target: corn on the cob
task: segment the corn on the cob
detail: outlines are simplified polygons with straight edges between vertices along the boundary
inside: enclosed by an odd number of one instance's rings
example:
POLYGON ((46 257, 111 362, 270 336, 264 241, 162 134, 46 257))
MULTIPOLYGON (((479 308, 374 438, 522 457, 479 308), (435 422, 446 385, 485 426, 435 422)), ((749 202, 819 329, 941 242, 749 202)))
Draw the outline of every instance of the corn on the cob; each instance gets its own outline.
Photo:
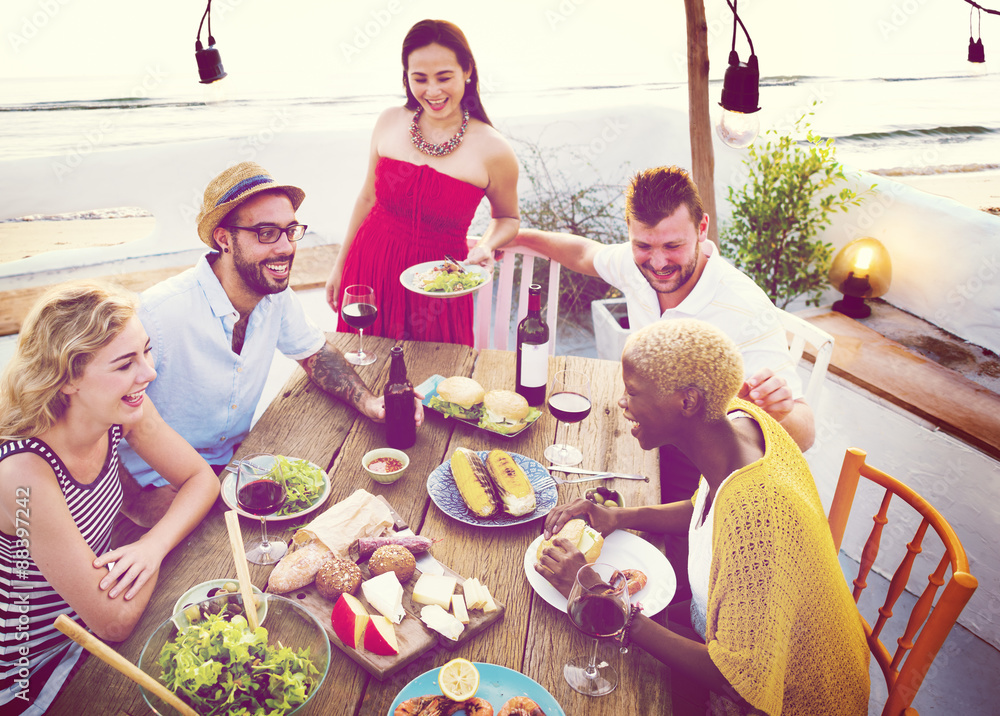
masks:
POLYGON ((509 454, 496 448, 488 454, 486 463, 489 474, 493 481, 498 496, 502 502, 506 512, 513 516, 521 516, 533 512, 536 507, 535 491, 523 470, 509 454))
POLYGON ((466 448, 457 448, 450 459, 452 474, 459 492, 470 511, 480 517, 491 517, 497 514, 500 508, 500 503, 496 496, 494 486, 483 460, 473 451, 466 448))

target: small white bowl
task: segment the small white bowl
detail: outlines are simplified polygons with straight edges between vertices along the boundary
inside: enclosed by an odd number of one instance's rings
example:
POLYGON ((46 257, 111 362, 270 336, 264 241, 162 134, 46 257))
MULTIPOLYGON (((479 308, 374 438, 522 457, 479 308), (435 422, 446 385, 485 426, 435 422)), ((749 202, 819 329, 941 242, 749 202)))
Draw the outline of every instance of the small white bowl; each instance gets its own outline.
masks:
POLYGON ((372 450, 365 454, 362 460, 362 466, 372 479, 382 484, 392 484, 400 478, 406 470, 409 465, 409 458, 405 452, 391 448, 380 448, 372 450), (402 468, 390 473, 376 472, 368 468, 370 463, 380 458, 394 458, 402 463, 402 468))

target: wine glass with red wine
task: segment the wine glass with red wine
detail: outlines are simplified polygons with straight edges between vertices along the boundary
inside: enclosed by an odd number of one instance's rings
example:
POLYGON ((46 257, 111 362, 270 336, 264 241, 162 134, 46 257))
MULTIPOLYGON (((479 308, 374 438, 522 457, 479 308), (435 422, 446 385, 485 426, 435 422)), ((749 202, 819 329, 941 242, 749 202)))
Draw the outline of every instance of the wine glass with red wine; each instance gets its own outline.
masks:
MULTIPOLYGON (((549 411, 558 420, 567 424, 577 423, 587 417, 591 411, 590 382, 588 375, 579 371, 566 370, 555 373, 553 386, 548 398, 549 411)), ((572 466, 582 462, 583 456, 580 450, 563 442, 548 446, 544 452, 544 457, 555 465, 572 466)))
POLYGON ((243 511, 260 517, 262 529, 262 542, 246 552, 247 561, 260 565, 271 565, 280 560, 287 552, 287 546, 282 542, 273 544, 268 541, 266 517, 279 511, 286 500, 286 491, 279 461, 272 454, 255 454, 238 461, 236 492, 237 507, 243 511))
POLYGON ((618 681, 617 671, 608 663, 597 664, 597 651, 599 639, 613 636, 619 632, 625 624, 630 607, 627 579, 619 570, 606 563, 595 563, 582 566, 577 574, 568 599, 567 612, 572 623, 584 634, 594 638, 594 646, 589 657, 576 657, 564 665, 564 677, 571 688, 587 696, 601 696, 609 693, 616 688, 618 681))
POLYGON ((377 318, 377 307, 375 303, 375 296, 373 288, 363 285, 351 285, 346 288, 341 303, 341 314, 344 321, 350 326, 359 331, 359 347, 357 351, 352 351, 344 354, 345 360, 354 365, 368 365, 376 361, 376 355, 363 351, 363 330, 371 326, 377 318))

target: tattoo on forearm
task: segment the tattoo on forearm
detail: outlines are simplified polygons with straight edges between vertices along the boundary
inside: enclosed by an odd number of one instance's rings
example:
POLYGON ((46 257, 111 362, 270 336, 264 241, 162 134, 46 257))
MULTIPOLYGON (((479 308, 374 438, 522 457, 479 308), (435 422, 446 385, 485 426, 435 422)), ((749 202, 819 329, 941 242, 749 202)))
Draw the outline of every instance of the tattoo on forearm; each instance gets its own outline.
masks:
POLYGON ((357 408, 361 405, 362 401, 369 390, 351 366, 336 349, 327 343, 320 351, 308 359, 305 364, 305 369, 310 378, 325 391, 335 397, 357 408))

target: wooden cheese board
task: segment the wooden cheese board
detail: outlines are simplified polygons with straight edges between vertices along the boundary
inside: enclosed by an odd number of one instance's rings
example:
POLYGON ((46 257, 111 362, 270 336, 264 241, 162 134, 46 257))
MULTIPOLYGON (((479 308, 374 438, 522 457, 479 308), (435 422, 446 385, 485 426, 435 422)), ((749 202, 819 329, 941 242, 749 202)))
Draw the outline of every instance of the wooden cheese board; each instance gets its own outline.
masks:
MULTIPOLYGON (((427 627, 419 618, 423 605, 412 601, 413 589, 421 573, 418 569, 411 579, 402 585, 404 590, 402 601, 405 615, 399 624, 394 625, 399 652, 392 656, 380 656, 361 647, 353 648, 343 643, 333 629, 331 620, 334 603, 321 596, 314 583, 283 595, 295 599, 323 625, 333 646, 338 649, 381 681, 402 669, 439 644, 450 650, 474 637, 502 618, 505 610, 504 605, 494 599, 496 610, 492 612, 469 610, 469 620, 458 640, 452 640, 427 627)), ((463 593, 465 578, 439 562, 443 574, 456 577, 458 584, 454 592, 463 593)), ((363 590, 359 588, 355 595, 370 615, 379 613, 364 597, 363 590)), ((390 506, 397 530, 406 529, 406 525, 390 506)), ((364 581, 371 576, 366 562, 359 562, 364 581)))

